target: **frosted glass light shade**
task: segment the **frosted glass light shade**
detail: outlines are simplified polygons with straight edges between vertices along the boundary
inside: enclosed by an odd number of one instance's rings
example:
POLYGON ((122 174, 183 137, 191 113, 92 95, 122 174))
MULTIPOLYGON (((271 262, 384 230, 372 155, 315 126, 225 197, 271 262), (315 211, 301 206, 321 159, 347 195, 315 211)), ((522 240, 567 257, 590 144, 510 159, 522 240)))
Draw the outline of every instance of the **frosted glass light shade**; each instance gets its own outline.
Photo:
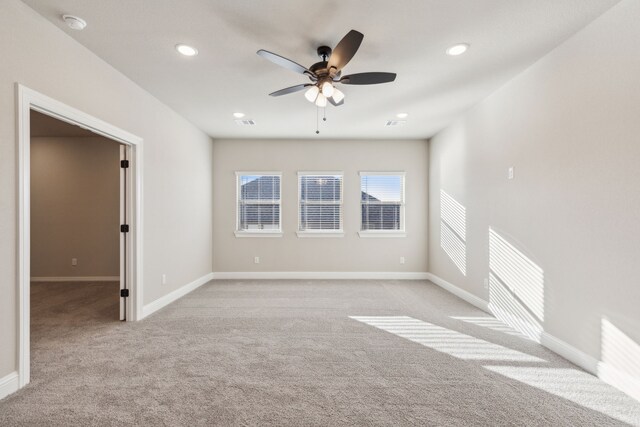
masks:
POLYGON ((343 100, 345 96, 344 93, 339 90, 335 88, 334 89, 332 97, 334 101, 334 102, 339 103, 343 100))
POLYGON ((324 82, 322 86, 322 92, 325 97, 330 97, 332 96, 334 92, 334 88, 332 84, 329 82, 324 82))
POLYGON ((310 102, 314 102, 318 96, 319 92, 319 88, 318 87, 314 85, 309 88, 305 93, 305 98, 310 102))
POLYGON ((325 107, 327 103, 327 98, 321 93, 319 93, 315 102, 316 106, 321 107, 325 107))

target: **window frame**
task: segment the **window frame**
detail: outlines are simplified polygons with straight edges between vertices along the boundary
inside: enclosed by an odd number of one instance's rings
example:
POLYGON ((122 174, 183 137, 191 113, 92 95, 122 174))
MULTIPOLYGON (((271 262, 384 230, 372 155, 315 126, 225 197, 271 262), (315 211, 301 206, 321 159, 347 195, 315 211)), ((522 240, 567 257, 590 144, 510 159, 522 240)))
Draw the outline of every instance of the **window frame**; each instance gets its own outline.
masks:
MULTIPOLYGON (((344 187, 345 177, 343 171, 297 171, 297 178, 298 193, 297 202, 297 209, 298 221, 296 234, 299 238, 312 237, 344 237, 344 187), (339 205, 340 219, 340 230, 301 230, 301 206, 302 202, 301 198, 302 192, 302 176, 341 176, 340 197, 339 205)), ((330 204, 334 205, 335 203, 330 204)))
POLYGON ((359 205, 360 229, 358 232, 359 237, 364 238, 403 238, 407 236, 406 229, 406 172, 402 171, 360 171, 359 176, 360 180, 359 185, 359 205), (399 176, 402 180, 402 190, 400 208, 400 229, 396 230, 364 230, 363 225, 362 216, 364 203, 362 201, 362 178, 366 176, 399 176))
POLYGON ((237 238, 250 237, 282 237, 283 235, 282 225, 283 221, 282 214, 282 172, 278 171, 235 171, 235 181, 236 191, 235 202, 236 208, 235 219, 236 223, 234 233, 237 238), (240 224, 240 211, 241 177, 243 176, 275 176, 279 177, 279 197, 278 201, 279 209, 279 229, 268 229, 242 230, 239 228, 240 224))

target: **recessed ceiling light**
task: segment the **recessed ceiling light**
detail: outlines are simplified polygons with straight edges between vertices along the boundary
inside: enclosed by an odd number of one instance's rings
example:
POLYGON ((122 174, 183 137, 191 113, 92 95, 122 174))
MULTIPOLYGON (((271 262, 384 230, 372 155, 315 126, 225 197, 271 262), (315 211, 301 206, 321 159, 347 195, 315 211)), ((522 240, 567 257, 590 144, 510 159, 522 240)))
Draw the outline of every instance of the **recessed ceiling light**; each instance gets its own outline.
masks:
POLYGON ((177 44, 175 47, 177 51, 183 55, 188 56, 195 56, 198 54, 198 50, 196 48, 183 44, 177 44))
POLYGON ((395 115, 397 116, 395 117, 402 119, 406 118, 408 117, 408 113, 399 113, 395 115))
POLYGON ((245 114, 240 112, 237 112, 233 113, 233 115, 234 117, 239 119, 245 116, 245 114))
POLYGON ((470 46, 468 43, 459 43, 448 48, 446 52, 448 55, 453 56, 457 56, 462 54, 466 52, 470 46))
POLYGON ((70 15, 64 14, 66 15, 62 15, 62 18, 69 27, 74 30, 82 30, 86 27, 87 23, 82 19, 76 16, 70 15))

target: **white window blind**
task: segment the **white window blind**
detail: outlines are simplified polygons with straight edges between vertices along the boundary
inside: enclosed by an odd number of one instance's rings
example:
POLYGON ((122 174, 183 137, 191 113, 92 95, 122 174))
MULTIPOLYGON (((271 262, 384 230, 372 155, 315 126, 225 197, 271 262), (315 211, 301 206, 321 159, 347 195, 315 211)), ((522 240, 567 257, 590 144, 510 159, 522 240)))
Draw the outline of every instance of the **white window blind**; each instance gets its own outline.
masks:
POLYGON ((373 173, 361 173, 361 231, 404 231, 404 206, 405 202, 404 197, 405 193, 404 188, 404 173, 373 173))
POLYGON ((261 232, 262 231, 281 231, 281 178, 280 174, 272 173, 268 174, 246 173, 237 173, 237 193, 238 197, 237 218, 237 231, 261 232))
POLYGON ((342 211, 343 175, 336 173, 317 174, 313 173, 299 173, 299 231, 319 232, 326 231, 342 231, 342 211))

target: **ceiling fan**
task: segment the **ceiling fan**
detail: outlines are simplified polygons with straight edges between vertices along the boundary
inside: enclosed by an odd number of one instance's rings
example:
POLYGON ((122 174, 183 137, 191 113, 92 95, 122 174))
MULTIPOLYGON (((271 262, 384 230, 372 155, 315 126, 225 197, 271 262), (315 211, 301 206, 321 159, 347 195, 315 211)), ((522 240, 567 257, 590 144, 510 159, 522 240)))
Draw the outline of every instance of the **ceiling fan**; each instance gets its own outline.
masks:
POLYGON ((325 107, 328 102, 335 106, 343 105, 345 94, 335 87, 336 83, 356 85, 368 85, 392 82, 396 79, 396 73, 378 72, 367 72, 341 76, 342 69, 354 57, 365 35, 355 30, 351 30, 336 46, 333 50, 327 46, 321 46, 316 49, 322 61, 316 63, 307 68, 291 60, 271 52, 262 49, 257 51, 257 54, 278 65, 298 73, 305 75, 310 79, 311 83, 296 85, 270 93, 269 96, 279 96, 301 91, 306 89, 305 98, 319 107, 325 107))

